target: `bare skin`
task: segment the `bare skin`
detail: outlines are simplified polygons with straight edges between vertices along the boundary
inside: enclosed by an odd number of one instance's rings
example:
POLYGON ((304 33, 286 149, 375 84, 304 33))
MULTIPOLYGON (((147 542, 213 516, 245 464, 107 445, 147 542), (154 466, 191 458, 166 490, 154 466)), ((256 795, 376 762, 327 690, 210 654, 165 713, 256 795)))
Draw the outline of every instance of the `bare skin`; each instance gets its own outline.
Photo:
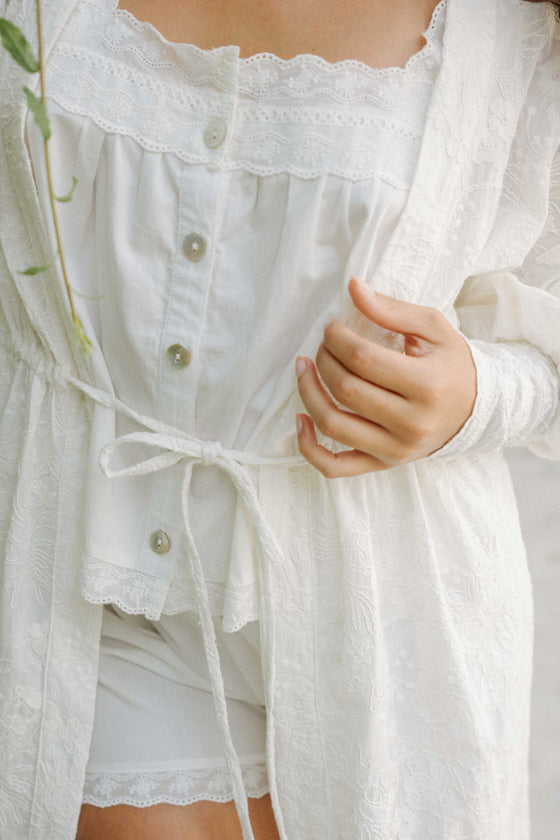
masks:
MULTIPOLYGON (((318 55, 331 62, 347 59, 359 60, 373 67, 403 66, 425 43, 422 34, 427 27, 438 0, 282 0, 120 0, 119 8, 128 11, 141 21, 148 21, 170 41, 195 44, 204 49, 234 44, 239 46, 242 59, 261 52, 270 52, 284 59, 305 53, 318 55)), ((218 840, 242 840, 242 834, 234 803, 199 802, 188 806, 161 804, 141 809, 123 804, 102 809, 87 804, 82 806, 76 840, 218 840)), ((279 840, 270 795, 249 800, 249 811, 256 840, 279 840)), ((314 463, 311 450, 317 449, 310 437, 308 445, 303 438, 304 454, 314 463)), ((331 466, 316 462, 317 469, 326 470, 331 466)))
MULTIPOLYGON (((143 808, 124 805, 100 808, 87 804, 82 805, 76 840, 242 840, 242 832, 233 802, 217 803, 203 801, 186 806, 171 805, 164 803, 143 808)), ((249 812, 255 840, 280 840, 274 818, 269 794, 257 799, 249 799, 249 812)))
POLYGON ((433 453, 454 437, 473 411, 477 392, 475 365, 467 342, 438 309, 416 304, 379 294, 374 295, 354 277, 348 283, 349 293, 356 308, 373 322, 404 337, 404 352, 382 346, 361 336, 336 319, 327 325, 314 362, 302 356, 296 359, 296 371, 301 399, 309 414, 299 414, 298 444, 302 456, 328 479, 390 469, 433 453), (334 452, 316 441, 315 425, 324 435, 354 449, 334 452), (338 408, 330 394, 347 408, 338 408))
POLYGON ((303 53, 316 54, 332 62, 347 59, 356 59, 375 67, 401 66, 425 45, 423 36, 438 0, 314 0, 120 0, 119 8, 127 10, 140 20, 149 21, 170 41, 195 44, 204 49, 233 44, 239 45, 243 59, 260 52, 271 52, 284 59, 303 53))

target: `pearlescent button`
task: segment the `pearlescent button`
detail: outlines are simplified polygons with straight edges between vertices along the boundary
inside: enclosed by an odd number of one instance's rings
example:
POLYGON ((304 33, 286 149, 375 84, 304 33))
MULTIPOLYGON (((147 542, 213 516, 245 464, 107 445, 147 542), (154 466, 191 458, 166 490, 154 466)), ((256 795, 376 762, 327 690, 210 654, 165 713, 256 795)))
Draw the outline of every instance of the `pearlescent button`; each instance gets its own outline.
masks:
POLYGON ((170 541, 166 532, 161 529, 156 529, 150 536, 149 540, 150 548, 157 554, 166 554, 170 548, 170 541))
POLYGON ((227 127, 225 122, 219 118, 215 118, 205 127, 203 134, 203 139, 208 148, 216 148, 220 146, 224 140, 227 132, 227 127))
POLYGON ((166 360, 171 368, 179 370, 184 368, 189 365, 191 356, 190 351, 180 344, 173 344, 167 348, 166 355, 166 360))
POLYGON ((202 236, 196 233, 192 233, 185 236, 183 243, 184 252, 190 261, 200 261, 206 252, 206 241, 202 236))

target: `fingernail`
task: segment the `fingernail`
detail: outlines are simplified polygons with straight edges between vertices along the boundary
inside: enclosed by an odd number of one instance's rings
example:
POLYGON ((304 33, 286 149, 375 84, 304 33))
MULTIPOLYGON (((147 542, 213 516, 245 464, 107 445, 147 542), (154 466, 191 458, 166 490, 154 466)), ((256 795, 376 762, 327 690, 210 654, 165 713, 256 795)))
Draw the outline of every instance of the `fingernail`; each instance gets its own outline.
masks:
POLYGON ((305 360, 301 357, 297 357, 295 365, 296 373, 298 380, 305 371, 306 369, 306 364, 305 360))
POLYGON ((300 435, 303 429, 303 425, 302 418, 300 414, 296 414, 296 425, 298 437, 300 435))

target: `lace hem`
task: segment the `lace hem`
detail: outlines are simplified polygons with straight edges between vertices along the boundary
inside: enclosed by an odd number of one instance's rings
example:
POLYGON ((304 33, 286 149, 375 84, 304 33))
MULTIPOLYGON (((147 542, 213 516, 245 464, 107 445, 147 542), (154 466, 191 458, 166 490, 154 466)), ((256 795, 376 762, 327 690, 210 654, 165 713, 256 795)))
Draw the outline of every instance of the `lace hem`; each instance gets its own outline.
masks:
MULTIPOLYGON (((158 621, 162 614, 171 615, 186 611, 198 612, 198 601, 193 583, 189 578, 177 578, 167 581, 137 570, 124 568, 84 555, 83 560, 81 587, 82 596, 91 603, 113 603, 128 614, 144 614, 148 620, 158 621)), ((232 633, 238 631, 249 622, 259 620, 259 591, 257 581, 244 585, 233 585, 227 582, 206 581, 212 614, 222 616, 222 625, 225 632, 232 633)))
MULTIPOLYGON (((230 777, 226 768, 211 768, 206 770, 151 771, 116 773, 104 773, 86 772, 83 798, 83 802, 99 807, 108 807, 119 804, 126 804, 138 807, 146 807, 164 802, 169 804, 186 805, 203 800, 218 802, 225 802, 234 799, 230 777)), ((269 788, 266 763, 242 767, 242 777, 248 797, 259 798, 269 792, 269 788)))

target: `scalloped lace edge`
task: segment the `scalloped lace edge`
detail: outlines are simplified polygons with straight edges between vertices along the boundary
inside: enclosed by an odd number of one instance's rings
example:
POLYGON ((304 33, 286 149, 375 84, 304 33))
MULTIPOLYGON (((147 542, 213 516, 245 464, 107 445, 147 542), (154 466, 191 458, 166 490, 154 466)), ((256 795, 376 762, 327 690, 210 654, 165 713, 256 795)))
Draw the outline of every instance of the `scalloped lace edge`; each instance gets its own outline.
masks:
MULTIPOLYGON (((113 603, 128 614, 144 614, 148 620, 158 621, 162 615, 172 615, 189 610, 199 612, 195 588, 190 578, 173 578, 169 581, 161 580, 137 569, 119 567, 84 553, 81 580, 81 595, 90 603, 102 604, 113 603)), ((244 585, 234 584, 228 581, 216 581, 206 580, 212 614, 221 617, 225 632, 235 632, 251 621, 259 620, 259 601, 258 582, 254 581, 244 585)))
MULTIPOLYGON (((108 807, 119 804, 127 804, 136 807, 147 807, 164 802, 177 805, 188 805, 200 801, 226 802, 233 799, 231 781, 227 769, 221 767, 198 770, 112 772, 86 772, 82 802, 99 807, 108 807)), ((248 798, 259 798, 269 792, 266 764, 254 764, 242 767, 242 778, 248 798)))
MULTIPOLYGON (((422 34, 426 42, 423 47, 408 59, 404 66, 374 67, 361 60, 353 59, 343 59, 336 61, 329 61, 321 56, 310 53, 302 53, 289 58, 283 58, 272 52, 264 51, 245 57, 237 56, 237 61, 242 65, 249 65, 263 61, 267 61, 284 68, 300 65, 309 65, 328 70, 333 70, 348 67, 362 71, 367 75, 378 77, 393 75, 406 75, 411 68, 433 50, 432 37, 444 9, 447 5, 448 0, 439 0, 433 11, 428 27, 422 34)), ((240 46, 231 44, 205 49, 191 43, 170 41, 150 22, 141 20, 127 10, 119 8, 119 0, 108 0, 110 13, 127 21, 138 30, 148 32, 162 43, 177 49, 188 49, 197 55, 206 56, 224 50, 235 48, 240 52, 240 46)))

